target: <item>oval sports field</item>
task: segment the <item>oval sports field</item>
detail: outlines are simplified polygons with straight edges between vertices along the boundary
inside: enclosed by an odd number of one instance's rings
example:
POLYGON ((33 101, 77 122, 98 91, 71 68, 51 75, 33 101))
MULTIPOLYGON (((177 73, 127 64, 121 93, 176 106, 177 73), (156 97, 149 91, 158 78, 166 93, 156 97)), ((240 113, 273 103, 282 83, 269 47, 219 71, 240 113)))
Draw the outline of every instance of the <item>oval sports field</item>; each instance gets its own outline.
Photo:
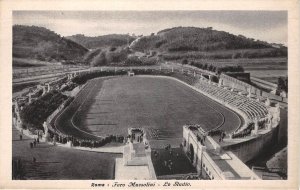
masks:
POLYGON ((123 76, 119 77, 97 78, 89 81, 69 106, 52 121, 56 129, 66 134, 83 138, 96 139, 106 135, 111 134, 127 136, 129 127, 141 127, 147 130, 147 137, 150 142, 152 148, 159 148, 166 144, 170 144, 175 147, 180 145, 182 137, 182 126, 185 124, 201 124, 206 131, 218 127, 224 131, 231 132, 238 128, 241 123, 241 119, 237 114, 225 107, 187 86, 177 81, 170 78, 141 76, 133 77, 123 76))

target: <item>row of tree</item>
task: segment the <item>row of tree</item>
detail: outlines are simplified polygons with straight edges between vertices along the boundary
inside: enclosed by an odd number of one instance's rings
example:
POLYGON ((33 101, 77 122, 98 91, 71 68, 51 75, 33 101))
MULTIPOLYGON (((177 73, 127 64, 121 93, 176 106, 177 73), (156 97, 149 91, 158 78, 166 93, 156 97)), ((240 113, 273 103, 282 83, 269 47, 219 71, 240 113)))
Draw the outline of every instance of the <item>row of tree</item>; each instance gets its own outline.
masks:
POLYGON ((92 66, 97 66, 114 65, 131 66, 150 65, 154 65, 158 62, 157 61, 155 57, 145 58, 147 57, 130 56, 131 51, 127 48, 119 49, 113 47, 108 51, 102 51, 95 56, 90 62, 92 66))
MULTIPOLYGON (((196 80, 193 76, 186 73, 182 73, 177 71, 171 72, 171 70, 167 70, 163 69, 162 70, 154 69, 134 69, 132 70, 135 74, 136 75, 162 75, 174 77, 185 82, 189 84, 193 84, 196 80)), ((80 85, 85 83, 89 80, 95 78, 108 76, 119 75, 126 75, 128 71, 124 70, 120 70, 114 71, 115 70, 111 70, 107 71, 96 71, 92 72, 82 73, 71 80, 73 82, 80 85)))
POLYGON ((42 123, 48 118, 48 116, 52 114, 67 98, 68 97, 55 90, 54 90, 52 91, 51 91, 45 95, 39 98, 30 104, 25 106, 20 112, 20 116, 23 122, 25 128, 43 129, 42 123))
POLYGON ((110 70, 109 71, 105 71, 101 72, 102 71, 96 71, 92 72, 82 73, 74 78, 73 77, 72 82, 80 85, 85 83, 89 80, 95 78, 108 76, 119 75, 123 75, 127 74, 127 71, 119 70, 115 72, 116 71, 110 70))
POLYGON ((189 64, 196 67, 201 69, 206 70, 217 73, 218 74, 229 72, 244 72, 244 68, 241 66, 223 66, 219 67, 209 64, 205 63, 201 63, 192 61, 189 63, 187 59, 183 59, 182 62, 182 64, 189 64))

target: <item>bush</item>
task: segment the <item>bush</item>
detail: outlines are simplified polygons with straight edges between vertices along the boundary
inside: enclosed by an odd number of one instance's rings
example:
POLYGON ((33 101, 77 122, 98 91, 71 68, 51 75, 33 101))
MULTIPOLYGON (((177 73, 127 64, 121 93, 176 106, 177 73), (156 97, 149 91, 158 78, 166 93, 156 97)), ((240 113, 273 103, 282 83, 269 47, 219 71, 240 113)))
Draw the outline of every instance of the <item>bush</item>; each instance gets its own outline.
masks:
POLYGON ((155 65, 157 62, 157 58, 155 57, 150 57, 152 58, 148 58, 142 59, 143 66, 144 65, 155 65))
POLYGON ((91 65, 94 66, 103 66, 107 64, 107 60, 105 52, 102 52, 99 54, 92 60, 91 65))
POLYGON ((224 73, 229 72, 244 72, 244 68, 241 66, 223 66, 225 67, 221 67, 217 68, 217 73, 220 74, 224 72, 224 73))
POLYGON ((64 95, 59 92, 54 90, 39 98, 37 100, 23 108, 20 113, 20 116, 26 128, 43 129, 42 125, 45 120, 68 98, 64 95))
POLYGON ((109 64, 113 63, 117 63, 125 61, 127 58, 128 52, 126 50, 122 50, 120 51, 108 52, 106 53, 107 63, 109 64))
POLYGON ((277 86, 278 84, 277 89, 279 91, 283 91, 288 92, 288 78, 286 77, 287 78, 279 77, 278 79, 277 86))
POLYGON ((112 52, 116 50, 116 47, 111 47, 110 50, 112 52))
POLYGON ((132 57, 128 57, 125 62, 124 64, 127 65, 142 65, 142 61, 136 56, 130 56, 132 57))
POLYGON ((160 46, 164 44, 168 42, 165 40, 161 40, 155 43, 155 48, 157 48, 162 47, 160 46))
POLYGON ((188 60, 187 59, 183 59, 181 63, 181 64, 185 65, 188 64, 188 60))

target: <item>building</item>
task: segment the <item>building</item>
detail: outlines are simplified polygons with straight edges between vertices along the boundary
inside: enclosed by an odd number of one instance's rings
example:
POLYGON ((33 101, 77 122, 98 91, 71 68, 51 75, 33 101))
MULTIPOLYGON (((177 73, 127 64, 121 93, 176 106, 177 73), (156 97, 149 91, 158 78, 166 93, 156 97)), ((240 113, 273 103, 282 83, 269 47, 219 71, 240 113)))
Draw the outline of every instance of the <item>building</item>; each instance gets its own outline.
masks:
POLYGON ((200 178, 215 180, 260 180, 260 177, 258 176, 241 161, 235 154, 230 151, 226 151, 222 149, 218 143, 211 137, 206 134, 199 125, 184 125, 183 128, 183 148, 189 158, 191 162, 196 168, 198 174, 200 178))

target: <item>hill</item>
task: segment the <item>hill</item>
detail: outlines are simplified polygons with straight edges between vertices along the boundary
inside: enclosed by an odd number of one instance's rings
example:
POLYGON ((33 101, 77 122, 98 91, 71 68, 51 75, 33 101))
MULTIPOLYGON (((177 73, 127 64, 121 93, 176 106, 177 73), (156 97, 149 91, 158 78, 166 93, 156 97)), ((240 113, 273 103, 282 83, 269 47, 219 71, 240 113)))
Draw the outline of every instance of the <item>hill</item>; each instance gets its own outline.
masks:
POLYGON ((84 47, 74 42, 59 35, 54 32, 42 27, 17 25, 13 25, 13 57, 18 58, 22 58, 35 59, 43 61, 81 61, 82 57, 88 50, 84 47))
POLYGON ((89 49, 103 48, 110 47, 117 47, 126 45, 131 42, 136 38, 129 35, 117 34, 112 34, 94 37, 91 37, 85 36, 81 34, 78 34, 76 35, 65 37, 89 49))
POLYGON ((245 55, 250 58, 257 57, 287 57, 287 48, 283 47, 277 48, 273 45, 262 41, 256 40, 240 35, 234 35, 227 32, 214 30, 211 27, 207 28, 185 27, 176 27, 174 28, 166 29, 158 32, 156 35, 154 34, 142 37, 137 40, 131 45, 131 49, 138 51, 146 52, 152 50, 163 53, 161 55, 168 55, 168 57, 180 54, 189 52, 190 53, 194 52, 200 58, 231 58, 237 55, 234 55, 242 50, 243 50, 243 55, 239 53, 237 58, 239 58, 245 55), (245 50, 249 50, 250 51, 245 53, 245 50), (210 54, 202 53, 204 52, 208 52, 210 54), (222 57, 225 52, 226 56, 222 57), (230 50, 230 53, 226 52, 230 50))

